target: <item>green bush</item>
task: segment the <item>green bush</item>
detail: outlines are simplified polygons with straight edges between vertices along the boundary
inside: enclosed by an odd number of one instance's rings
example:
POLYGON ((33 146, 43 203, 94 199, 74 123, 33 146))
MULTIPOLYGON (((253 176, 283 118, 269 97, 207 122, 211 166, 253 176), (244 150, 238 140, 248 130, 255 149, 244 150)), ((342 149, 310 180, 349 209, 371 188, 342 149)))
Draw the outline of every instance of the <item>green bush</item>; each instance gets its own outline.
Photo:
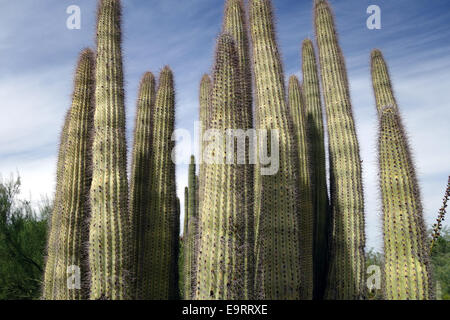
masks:
POLYGON ((18 195, 20 191, 20 178, 14 179, 5 182, 0 179, 0 300, 27 299, 38 299, 40 295, 44 261, 47 227, 47 221, 51 208, 48 200, 43 201, 38 214, 28 201, 19 200, 18 195))

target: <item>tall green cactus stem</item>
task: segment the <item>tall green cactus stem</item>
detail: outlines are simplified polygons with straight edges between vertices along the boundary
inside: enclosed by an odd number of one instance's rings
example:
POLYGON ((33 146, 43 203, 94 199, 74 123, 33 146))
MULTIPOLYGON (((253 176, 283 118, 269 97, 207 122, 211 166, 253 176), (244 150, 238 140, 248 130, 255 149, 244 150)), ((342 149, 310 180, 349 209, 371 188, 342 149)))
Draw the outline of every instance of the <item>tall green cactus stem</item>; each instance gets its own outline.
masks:
POLYGON ((188 210, 189 203, 189 192, 188 187, 185 187, 184 200, 184 216, 183 239, 183 243, 182 241, 183 249, 183 280, 182 278, 183 284, 183 299, 187 300, 191 298, 190 296, 191 290, 191 283, 189 279, 186 275, 186 270, 188 267, 188 261, 189 257, 187 253, 188 247, 188 239, 189 209, 188 210))
POLYGON ((414 165, 412 160, 408 143, 396 107, 388 106, 380 109, 380 135, 379 142, 380 182, 383 206, 383 222, 385 259, 384 268, 384 289, 385 297, 390 300, 421 299, 432 299, 433 295, 429 256, 429 246, 423 217, 423 213, 414 165))
POLYGON ((64 124, 60 137, 57 165, 56 185, 55 200, 54 198, 53 208, 49 228, 47 244, 47 255, 44 276, 42 299, 47 300, 52 300, 56 299, 57 288, 56 285, 56 270, 55 265, 57 257, 58 247, 60 243, 59 239, 61 220, 61 213, 63 201, 62 195, 63 191, 62 187, 66 153, 67 149, 67 139, 71 115, 71 109, 70 107, 66 114, 64 124))
MULTIPOLYGON (((245 262, 252 260, 244 256, 251 251, 244 249, 251 244, 245 243, 245 233, 248 227, 247 221, 252 221, 253 210, 251 197, 245 200, 243 190, 251 190, 249 186, 245 186, 247 171, 252 169, 249 165, 243 164, 229 163, 227 161, 226 140, 216 140, 216 144, 220 146, 214 150, 217 162, 204 164, 204 176, 200 177, 204 184, 204 190, 205 194, 200 204, 201 220, 199 224, 202 231, 199 241, 197 263, 197 272, 196 299, 250 299, 251 290, 245 280, 250 277, 245 275, 247 271, 245 262)), ((228 129, 241 129, 246 127, 243 114, 246 110, 241 107, 238 59, 234 41, 230 35, 222 34, 218 39, 213 76, 212 103, 210 127, 224 133, 228 129)))
POLYGON ((302 65, 303 81, 302 88, 305 104, 306 122, 306 126, 310 148, 312 188, 312 194, 315 220, 314 241, 314 295, 315 299, 323 299, 325 291, 328 267, 328 244, 330 228, 330 223, 326 175, 326 162, 323 119, 320 86, 316 59, 313 44, 309 38, 302 42, 302 65))
POLYGON ((255 286, 257 297, 265 299, 299 299, 301 274, 300 265, 300 239, 298 196, 297 164, 298 158, 294 132, 287 105, 282 65, 275 37, 275 30, 271 0, 250 0, 250 26, 253 51, 252 55, 256 88, 256 129, 278 130, 279 140, 279 170, 276 174, 261 176, 261 166, 257 166, 255 173, 255 241, 256 265, 257 269, 255 286))
POLYGON ((145 287, 142 299, 167 300, 170 296, 171 291, 170 280, 173 265, 176 261, 174 259, 173 245, 174 221, 176 198, 175 165, 171 158, 172 151, 175 145, 171 138, 175 124, 175 96, 173 74, 170 68, 166 66, 161 70, 155 105, 152 114, 153 130, 152 134, 150 166, 150 188, 149 193, 150 209, 148 215, 149 223, 145 241, 147 242, 146 259, 147 267, 149 271, 142 280, 145 287))
POLYGON ((101 0, 98 8, 97 33, 96 98, 96 106, 94 118, 94 126, 95 130, 93 146, 93 176, 90 196, 92 213, 90 222, 89 247, 89 256, 91 275, 91 299, 121 300, 130 298, 131 286, 130 264, 131 234, 128 205, 127 161, 125 127, 125 112, 121 44, 121 4, 119 0, 101 0))
POLYGON ((375 94, 376 104, 378 112, 385 106, 393 106, 397 109, 397 103, 393 91, 388 68, 381 51, 377 49, 374 49, 371 54, 371 69, 373 89, 375 94))
POLYGON ((179 271, 179 267, 178 263, 180 254, 180 200, 175 194, 175 210, 173 218, 172 245, 173 246, 172 253, 171 270, 169 282, 169 300, 180 300, 179 271))
MULTIPOLYGON (((240 92, 242 104, 241 107, 245 109, 242 114, 245 125, 242 129, 248 129, 253 128, 253 107, 252 84, 252 76, 249 45, 248 24, 243 0, 226 0, 223 26, 223 32, 229 34, 234 39, 238 58, 238 63, 240 78, 240 92)), ((254 189, 254 170, 247 170, 244 183, 244 198, 248 199, 252 197, 250 201, 253 201, 254 189), (247 187, 252 189, 246 189, 247 187)), ((246 227, 244 238, 245 243, 254 243, 254 238, 253 221, 245 221, 246 227)), ((244 276, 254 275, 254 261, 249 261, 245 260, 245 267, 247 271, 244 276)), ((252 288, 254 284, 254 279, 245 278, 246 288, 252 288)), ((250 252, 245 252, 243 257, 254 257, 250 252)), ((249 246, 242 249, 254 251, 253 246, 249 246)), ((245 146, 247 150, 250 146, 247 140, 247 142, 245 146)), ((248 164, 250 159, 248 157, 245 159, 248 164)), ((248 292, 244 295, 248 296, 248 292)))
POLYGON ((344 59, 338 42, 333 15, 327 0, 315 0, 315 26, 319 55, 323 88, 328 124, 330 167, 331 203, 333 224, 332 256, 329 277, 329 286, 327 295, 329 299, 359 299, 364 297, 365 291, 365 264, 364 251, 365 243, 363 190, 361 161, 352 110, 347 74, 344 59))
POLYGON ((312 199, 311 170, 310 167, 310 148, 306 128, 306 118, 305 105, 301 86, 296 76, 291 76, 289 80, 289 107, 296 135, 297 146, 299 162, 298 164, 299 184, 299 203, 300 233, 301 254, 300 257, 301 283, 301 294, 300 296, 302 300, 311 300, 313 297, 313 255, 314 229, 314 209, 312 199))
MULTIPOLYGON (((45 299, 72 300, 86 299, 89 295, 89 281, 88 277, 89 267, 85 247, 88 241, 87 221, 89 217, 88 191, 91 183, 91 147, 93 111, 94 103, 94 53, 89 49, 85 49, 80 56, 77 67, 74 84, 74 90, 70 112, 70 121, 66 124, 65 151, 62 162, 58 164, 59 168, 64 171, 58 173, 62 182, 57 186, 62 189, 57 191, 58 203, 54 204, 58 207, 56 214, 58 219, 57 224, 51 227, 50 239, 54 241, 52 245, 54 269, 53 282, 50 286, 48 295, 45 299), (71 276, 80 277, 71 283, 73 287, 68 287, 68 281, 71 276)), ((43 281, 46 286, 47 281, 43 281)))
POLYGON ((187 225, 187 233, 185 237, 185 258, 186 256, 185 263, 185 299, 192 299, 194 294, 195 282, 196 243, 198 220, 198 206, 196 194, 196 165, 194 156, 191 156, 191 161, 189 166, 188 181, 188 208, 187 212, 188 216, 187 225))
POLYGON ((147 285, 140 280, 145 278, 147 273, 154 272, 148 268, 148 254, 146 250, 148 227, 150 223, 148 215, 150 206, 149 197, 149 188, 151 179, 149 161, 153 150, 150 148, 151 142, 152 123, 151 112, 154 107, 156 92, 154 75, 150 72, 146 72, 141 80, 138 97, 134 136, 134 141, 132 159, 130 189, 130 221, 132 228, 133 254, 132 258, 133 264, 133 274, 135 281, 134 293, 133 294, 135 299, 141 299, 147 285))
POLYGON ((225 11, 223 25, 223 33, 226 33, 232 36, 235 42, 239 63, 240 79, 242 106, 247 111, 242 115, 245 116, 244 120, 247 124, 246 128, 253 128, 252 85, 252 79, 249 46, 248 35, 248 31, 245 10, 243 0, 227 0, 225 6, 225 11))

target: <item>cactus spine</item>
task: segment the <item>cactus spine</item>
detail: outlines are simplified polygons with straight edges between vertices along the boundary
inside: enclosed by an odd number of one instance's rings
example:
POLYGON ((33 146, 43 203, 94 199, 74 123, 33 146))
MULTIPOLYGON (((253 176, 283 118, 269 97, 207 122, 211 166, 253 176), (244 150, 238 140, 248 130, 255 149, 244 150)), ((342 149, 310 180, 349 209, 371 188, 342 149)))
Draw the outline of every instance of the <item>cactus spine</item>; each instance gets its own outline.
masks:
POLYGON ((94 126, 95 130, 93 146, 93 177, 90 195, 91 207, 89 258, 91 273, 91 299, 129 299, 131 290, 130 273, 131 265, 130 261, 131 239, 129 222, 128 201, 127 165, 125 127, 125 113, 122 62, 121 43, 121 4, 119 0, 101 0, 98 9, 97 32, 96 95, 96 106, 94 118, 94 126))
POLYGON ((87 221, 89 214, 88 192, 91 182, 91 146, 94 88, 94 54, 89 48, 81 53, 78 63, 74 84, 74 90, 70 112, 70 120, 66 129, 65 154, 63 164, 62 182, 59 186, 59 206, 56 213, 59 219, 57 225, 52 226, 50 238, 55 241, 52 246, 55 253, 54 260, 54 266, 53 285, 45 299, 71 300, 87 299, 89 292, 89 280, 87 276, 89 269, 87 255, 84 248, 87 243, 87 221), (74 274, 80 274, 80 283, 75 282, 73 288, 68 287, 68 277, 74 274))
MULTIPOLYGON (((200 204, 200 227, 202 231, 199 241, 197 264, 197 272, 196 299, 248 299, 250 290, 245 281, 246 266, 244 261, 249 261, 245 255, 250 251, 242 249, 248 245, 243 236, 247 227, 246 222, 252 215, 253 207, 243 195, 246 173, 249 165, 230 164, 226 162, 227 154, 224 140, 216 140, 214 145, 219 147, 214 150, 217 162, 204 164, 204 176, 200 177, 204 186, 204 195, 200 204)), ((218 40, 215 63, 213 71, 212 105, 209 128, 215 129, 223 133, 228 129, 242 129, 246 125, 243 114, 247 111, 241 107, 239 64, 234 40, 228 34, 222 34, 218 40)))
POLYGON ((66 153, 67 149, 67 139, 71 115, 71 109, 70 107, 66 114, 64 123, 60 137, 60 141, 58 154, 56 187, 55 198, 51 218, 49 225, 49 229, 47 245, 47 255, 44 276, 42 299, 49 300, 56 299, 56 295, 57 293, 55 267, 57 257, 58 247, 60 243, 59 239, 61 220, 61 213, 63 200, 62 195, 63 189, 62 187, 66 153))
POLYGON ((280 144, 279 155, 279 171, 274 175, 260 176, 260 165, 255 172, 255 230, 255 248, 257 273, 255 287, 260 297, 266 299, 300 299, 300 246, 299 211, 297 199, 298 192, 297 173, 297 153, 294 138, 293 126, 286 103, 286 96, 282 66, 275 37, 271 0, 250 0, 250 27, 253 46, 253 61, 257 103, 256 112, 256 129, 278 130, 280 144))
POLYGON ((144 293, 148 285, 141 280, 146 278, 148 273, 154 272, 148 266, 148 260, 149 255, 147 245, 150 220, 148 216, 150 205, 149 199, 150 173, 150 168, 149 163, 152 151, 150 147, 151 143, 152 121, 151 116, 151 112, 154 107, 156 91, 155 88, 155 79, 152 73, 146 72, 141 80, 137 104, 137 111, 135 125, 131 172, 130 191, 130 221, 133 231, 133 271, 135 279, 134 296, 137 299, 144 298, 144 293))
POLYGON ((364 208, 361 161, 353 116, 345 64, 335 29, 334 20, 330 6, 326 0, 315 0, 315 25, 324 95, 328 124, 329 150, 330 157, 331 201, 333 225, 332 256, 329 277, 329 286, 327 295, 329 299, 359 299, 364 297, 365 291, 364 249, 365 245, 364 214, 364 208))
POLYGON ((299 186, 299 190, 300 236, 300 248, 301 292, 300 298, 303 300, 311 300, 313 297, 313 251, 314 229, 314 214, 312 198, 311 173, 310 166, 310 148, 306 128, 306 122, 305 105, 301 86, 296 76, 291 76, 289 80, 289 107, 297 140, 299 163, 298 162, 299 186))
POLYGON ((384 289, 385 297, 390 300, 421 299, 433 299, 433 294, 429 258, 429 248, 423 216, 419 189, 409 148, 401 122, 400 117, 395 107, 388 106, 380 109, 380 138, 379 142, 380 168, 380 182, 383 206, 384 251, 385 255, 384 272, 384 289))
POLYGON ((185 299, 192 299, 194 294, 195 282, 196 242, 197 238, 198 216, 198 206, 196 192, 196 168, 194 156, 191 156, 191 161, 189 167, 188 179, 187 210, 188 219, 187 220, 185 242, 185 281, 185 299))
POLYGON ((318 72, 315 54, 313 44, 310 39, 306 39, 303 43, 302 48, 302 65, 303 81, 302 88, 305 105, 306 126, 310 148, 311 157, 312 198, 314 209, 315 226, 314 235, 314 295, 315 299, 323 299, 326 285, 328 265, 328 244, 330 228, 329 227, 330 221, 328 207, 328 198, 326 176, 326 163, 323 120, 321 96, 318 72))
POLYGON ((397 103, 393 91, 388 68, 384 59, 383 55, 381 51, 376 49, 371 52, 371 69, 373 89, 375 94, 376 104, 379 113, 384 106, 392 106, 397 108, 397 103))
POLYGON ((156 100, 152 114, 153 130, 152 134, 150 166, 150 187, 149 194, 150 208, 148 216, 149 222, 146 242, 148 246, 146 262, 149 272, 142 280, 145 286, 144 299, 165 300, 169 298, 171 290, 170 285, 170 274, 175 262, 173 248, 173 235, 175 227, 174 223, 176 211, 175 205, 176 199, 175 166, 171 158, 171 153, 174 148, 174 143, 171 138, 175 123, 175 98, 173 74, 167 65, 160 73, 159 83, 156 100))
MULTIPOLYGON (((241 114, 245 125, 242 129, 248 129, 253 128, 253 109, 251 65, 250 58, 248 34, 248 27, 243 0, 227 0, 225 6, 225 11, 223 25, 223 32, 228 34, 234 39, 237 53, 240 79, 239 81, 240 85, 241 106, 244 110, 241 114)), ((254 275, 253 247, 247 246, 242 249, 246 251, 244 254, 245 259, 245 269, 247 270, 244 274, 246 283, 245 288, 253 290, 254 280, 253 273, 254 275), (246 261, 249 257, 253 261, 246 261), (251 276, 251 278, 246 277, 251 276)), ((254 187, 254 170, 247 169, 244 179, 244 198, 249 203, 253 203, 254 187)), ((245 216, 244 219, 252 219, 244 222, 246 226, 244 237, 244 243, 254 243, 253 214, 250 216, 245 216)), ((250 143, 246 143, 246 150, 250 147, 250 143)), ((249 292, 245 292, 245 296, 249 296, 249 292)), ((245 163, 249 163, 248 156, 245 163)))

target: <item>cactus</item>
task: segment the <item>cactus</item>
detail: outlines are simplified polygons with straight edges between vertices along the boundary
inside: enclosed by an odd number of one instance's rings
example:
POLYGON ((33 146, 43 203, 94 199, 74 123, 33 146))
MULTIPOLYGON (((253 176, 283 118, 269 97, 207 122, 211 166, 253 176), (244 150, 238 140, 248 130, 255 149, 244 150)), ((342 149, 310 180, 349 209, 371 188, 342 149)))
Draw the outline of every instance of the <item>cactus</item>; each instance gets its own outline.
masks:
POLYGON ((45 289, 46 294, 45 299, 71 300, 87 299, 89 294, 89 281, 88 276, 89 266, 85 246, 88 240, 87 223, 89 212, 88 192, 91 182, 91 144, 93 112, 94 82, 94 55, 90 49, 86 49, 81 53, 78 63, 74 84, 74 90, 70 112, 69 120, 66 126, 65 142, 61 143, 66 149, 64 157, 59 164, 62 171, 58 173, 60 180, 57 191, 58 203, 55 203, 57 223, 51 227, 50 239, 53 255, 53 275, 45 278, 44 285, 50 287, 45 289), (68 280, 71 275, 80 276, 73 284, 74 288, 68 287, 68 280), (48 280, 53 280, 50 284, 48 280))
POLYGON ((121 44, 121 2, 117 0, 101 0, 98 8, 97 33, 96 94, 96 105, 94 119, 94 125, 95 131, 93 145, 93 176, 90 194, 91 208, 91 214, 89 240, 89 256, 91 275, 91 299, 121 300, 130 298, 131 286, 131 263, 130 259, 131 241, 128 205, 127 162, 125 129, 125 112, 121 44))
POLYGON ((328 249, 329 227, 330 221, 328 207, 328 198, 326 178, 326 163, 322 107, 319 78, 313 44, 310 39, 306 39, 302 45, 302 64, 303 82, 302 87, 305 104, 306 122, 306 129, 310 146, 311 160, 312 195, 315 221, 314 240, 314 295, 315 299, 323 299, 326 285, 328 265, 328 249))
POLYGON ((169 282, 169 300, 180 300, 180 288, 179 283, 180 279, 179 274, 179 268, 178 264, 180 253, 180 199, 176 196, 175 203, 175 210, 173 218, 172 245, 172 253, 171 270, 169 282))
POLYGON ((397 109, 397 103, 393 92, 390 78, 389 71, 384 59, 382 52, 378 49, 374 49, 371 54, 371 69, 373 89, 375 94, 376 104, 378 112, 385 106, 393 106, 397 109))
POLYGON ((47 246, 46 250, 47 254, 44 273, 44 278, 42 294, 42 299, 47 300, 51 300, 56 299, 56 273, 55 262, 57 258, 57 254, 59 243, 59 233, 61 222, 61 213, 63 200, 62 195, 63 191, 62 187, 66 153, 67 149, 67 139, 71 115, 71 108, 66 113, 63 127, 60 136, 60 140, 57 164, 56 187, 55 197, 50 221, 49 221, 47 246))
POLYGON ((150 170, 150 184, 149 193, 150 209, 148 215, 149 223, 145 241, 148 247, 146 257, 146 265, 149 271, 142 280, 145 290, 142 299, 167 300, 173 290, 170 286, 170 275, 174 263, 176 263, 173 242, 175 229, 176 199, 175 166, 171 158, 171 153, 174 148, 174 143, 171 138, 175 123, 175 98, 173 74, 167 65, 160 73, 159 84, 155 104, 151 113, 153 128, 151 145, 150 170))
POLYGON ((312 196, 311 174, 310 165, 310 148, 306 128, 306 120, 305 103, 303 97, 302 89, 297 76, 291 76, 289 80, 289 108, 293 123, 296 136, 297 146, 299 161, 298 165, 299 183, 299 195, 300 241, 301 246, 300 259, 301 281, 301 291, 300 298, 303 300, 311 300, 313 297, 313 253, 314 227, 314 214, 312 196))
POLYGON ((152 73, 146 72, 141 81, 138 97, 134 136, 132 159, 130 189, 130 221, 133 231, 133 254, 132 258, 133 264, 133 274, 135 278, 134 295, 135 299, 141 299, 145 290, 146 284, 140 280, 145 278, 147 273, 153 272, 148 267, 148 255, 146 243, 149 222, 148 215, 150 204, 148 195, 151 177, 149 163, 152 151, 150 147, 152 126, 151 112, 154 107, 155 99, 155 79, 152 73))
POLYGON ((414 300, 433 299, 433 293, 429 257, 429 247, 423 215, 419 189, 409 147, 397 108, 393 106, 387 106, 380 109, 380 131, 379 146, 380 182, 382 198, 384 242, 384 248, 385 258, 383 276, 383 283, 385 298, 392 300, 401 300, 410 299, 414 300))
POLYGON ((299 209, 297 199, 298 192, 297 171, 297 151, 295 143, 293 127, 286 101, 286 96, 282 66, 275 37, 275 30, 271 0, 250 0, 250 26, 253 51, 252 55, 256 88, 256 129, 278 130, 280 144, 279 155, 279 172, 273 175, 260 176, 260 166, 256 166, 255 177, 255 234, 256 274, 255 288, 257 296, 266 299, 300 299, 300 234, 298 213, 299 209))
POLYGON ((315 21, 316 38, 319 50, 319 56, 328 127, 330 166, 331 206, 333 223, 332 232, 331 256, 327 295, 328 299, 359 299, 365 296, 365 257, 364 253, 365 241, 364 218, 364 207, 361 162, 349 91, 347 74, 344 59, 338 43, 334 20, 330 6, 326 0, 315 0, 315 21))
POLYGON ((240 79, 242 106, 247 111, 243 113, 246 128, 253 128, 252 86, 251 69, 249 48, 247 23, 243 0, 227 0, 225 6, 225 11, 222 32, 231 35, 235 41, 239 64, 240 79))
MULTIPOLYGON (((245 125, 242 129, 248 129, 253 128, 253 108, 252 85, 252 78, 250 56, 248 34, 248 24, 243 0, 227 0, 225 4, 225 10, 222 29, 223 33, 229 34, 234 39, 238 58, 238 63, 240 78, 240 93, 242 102, 241 106, 245 111, 241 113, 245 125)), ((244 199, 253 203, 254 187, 254 170, 246 170, 247 175, 244 178, 244 199)), ((253 221, 245 221, 246 227, 244 238, 245 243, 254 243, 254 238, 253 221)), ((254 275, 254 261, 245 261, 245 267, 247 271, 244 276, 254 275)), ((247 283, 246 288, 253 288, 254 277, 243 280, 247 283)), ((245 252, 243 257, 253 257, 249 252, 245 252)), ((246 146, 246 150, 251 146, 247 141, 246 146)), ((243 250, 254 250, 250 247, 247 247, 243 250)), ((250 159, 248 157, 245 159, 248 164, 250 159)), ((248 292, 244 294, 248 297, 248 292)))
MULTIPOLYGON (((243 190, 251 190, 250 186, 243 186, 246 182, 247 170, 251 169, 249 165, 238 165, 234 160, 232 164, 226 162, 227 156, 225 149, 225 141, 216 141, 220 146, 219 150, 213 150, 217 154, 213 157, 224 164, 212 163, 204 164, 204 175, 200 177, 204 188, 204 195, 200 204, 200 219, 199 226, 201 230, 198 247, 195 299, 250 299, 251 290, 245 280, 251 277, 244 274, 248 272, 245 262, 252 260, 244 256, 251 251, 245 248, 251 245, 245 242, 244 236, 248 227, 247 222, 252 220, 252 202, 244 198, 243 190)), ((223 133, 228 129, 243 129, 245 125, 243 113, 248 111, 241 107, 239 64, 234 40, 227 34, 222 34, 218 39, 213 77, 210 128, 218 130, 223 133)))
POLYGON ((196 194, 196 173, 195 175, 196 168, 194 156, 191 156, 191 161, 189 166, 187 196, 187 212, 187 216, 185 228, 186 232, 184 239, 185 247, 185 269, 184 273, 185 279, 185 291, 184 295, 186 300, 192 299, 194 293, 195 281, 195 272, 196 242, 197 236, 198 210, 198 206, 196 194))

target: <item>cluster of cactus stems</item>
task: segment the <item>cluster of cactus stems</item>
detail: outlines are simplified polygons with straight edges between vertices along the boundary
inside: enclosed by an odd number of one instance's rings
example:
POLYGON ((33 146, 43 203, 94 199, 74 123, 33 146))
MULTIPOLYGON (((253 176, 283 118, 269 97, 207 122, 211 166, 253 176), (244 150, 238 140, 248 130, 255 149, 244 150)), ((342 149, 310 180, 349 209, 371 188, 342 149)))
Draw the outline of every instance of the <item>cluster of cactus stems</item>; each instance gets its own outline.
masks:
MULTIPOLYGON (((241 163, 229 146, 229 141, 209 136, 217 150, 199 140, 200 159, 198 169, 193 155, 189 166, 188 185, 184 193, 183 255, 181 259, 184 278, 179 279, 180 219, 180 200, 176 194, 176 171, 171 156, 175 145, 171 136, 175 128, 175 100, 174 77, 169 66, 162 68, 157 82, 151 71, 143 74, 138 93, 130 178, 128 183, 125 129, 125 111, 121 40, 121 0, 99 0, 97 23, 97 53, 87 49, 81 53, 75 77, 72 105, 67 113, 60 140, 57 168, 57 184, 48 240, 42 299, 188 299, 208 300, 283 299, 365 299, 364 208, 361 161, 352 110, 347 72, 330 5, 327 0, 314 0, 314 22, 318 52, 317 62, 313 42, 307 38, 302 45, 302 84, 296 76, 291 76, 287 88, 277 41, 271 0, 249 0, 247 9, 243 0, 226 0, 222 29, 217 41, 212 73, 203 75, 200 85, 200 118, 202 135, 208 128, 218 131, 260 129, 279 138, 279 169, 274 175, 264 175, 262 162, 251 163, 250 151, 271 151, 273 146, 261 140, 253 147, 249 135, 245 141, 245 163, 241 163), (330 197, 327 191, 324 110, 326 115, 329 155, 330 197)), ((371 58, 372 80, 380 126, 379 141, 380 184, 382 197, 384 244, 383 288, 386 299, 433 299, 434 295, 429 259, 430 248, 426 234, 417 178, 386 65, 381 51, 373 50, 371 58)), ((448 187, 433 239, 438 238, 449 194, 448 187)))
POLYGON ((364 297, 365 291, 365 260, 364 251, 365 243, 364 206, 361 162, 355 125, 352 112, 347 72, 342 51, 339 45, 332 10, 326 0, 315 0, 315 14, 314 19, 317 43, 318 47, 324 99, 326 108, 329 145, 331 212, 332 210, 332 224, 330 268, 327 291, 327 299, 359 299, 364 297))
POLYGON ((434 295, 432 284, 429 256, 430 252, 424 220, 419 187, 417 181, 414 165, 406 136, 397 105, 390 105, 380 106, 378 103, 395 102, 395 100, 387 66, 380 50, 374 50, 371 55, 372 61, 372 75, 374 92, 377 102, 377 109, 379 113, 380 132, 379 137, 379 151, 380 185, 382 198, 384 245, 385 258, 383 272, 383 286, 385 297, 390 300, 409 299, 417 300, 432 299, 434 295))

